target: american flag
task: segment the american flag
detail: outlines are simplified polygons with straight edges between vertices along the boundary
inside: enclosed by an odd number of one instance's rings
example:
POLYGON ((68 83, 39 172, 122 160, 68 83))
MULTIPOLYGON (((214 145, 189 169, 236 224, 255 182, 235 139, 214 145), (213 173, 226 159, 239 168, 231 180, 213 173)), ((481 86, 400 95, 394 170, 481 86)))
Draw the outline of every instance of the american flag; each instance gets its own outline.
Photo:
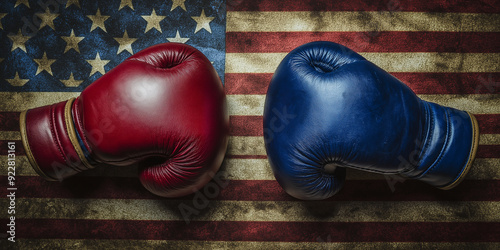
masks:
POLYGON ((429 0, 336 0, 295 1, 253 0, 166 0, 2 0, 0 4, 0 196, 0 248, 87 248, 96 249, 119 248, 201 248, 256 249, 292 248, 451 248, 500 248, 500 56, 500 4, 495 0, 429 0), (264 99, 271 76, 281 59, 296 46, 316 40, 333 41, 350 47, 406 83, 424 100, 468 111, 476 115, 480 128, 480 144, 475 162, 465 181, 453 190, 445 191, 395 176, 385 176, 349 170, 346 185, 336 196, 324 201, 301 201, 288 196, 276 182, 268 164, 263 142, 262 121, 264 99), (18 124, 20 111, 65 100, 79 95, 80 91, 135 52, 152 45, 164 42, 183 42, 198 48, 210 59, 225 84, 231 123, 229 148, 220 173, 224 178, 192 195, 176 199, 166 199, 147 193, 136 177, 137 168, 113 167, 90 170, 62 182, 48 182, 37 176, 24 155, 18 124), (14 243, 8 240, 12 235, 11 216, 15 216, 14 243), (15 162, 15 179, 8 180, 13 171, 8 162, 15 162), (15 145, 14 157, 9 156, 9 145, 15 145))

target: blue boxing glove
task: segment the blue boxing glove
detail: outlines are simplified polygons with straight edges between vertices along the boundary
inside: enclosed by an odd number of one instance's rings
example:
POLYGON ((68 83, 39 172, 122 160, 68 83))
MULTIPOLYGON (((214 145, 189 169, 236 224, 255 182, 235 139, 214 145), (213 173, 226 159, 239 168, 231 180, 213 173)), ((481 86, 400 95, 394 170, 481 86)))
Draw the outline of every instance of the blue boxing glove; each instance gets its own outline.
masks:
POLYGON ((420 180, 441 189, 452 189, 462 180, 470 168, 477 149, 479 134, 477 120, 469 113, 419 99, 410 88, 388 73, 348 48, 332 42, 313 42, 298 47, 285 57, 274 74, 267 92, 264 111, 264 125, 265 143, 269 161, 277 180, 287 193, 299 199, 318 200, 330 197, 340 190, 345 180, 346 168, 350 168, 383 174, 399 174, 408 178, 420 180))

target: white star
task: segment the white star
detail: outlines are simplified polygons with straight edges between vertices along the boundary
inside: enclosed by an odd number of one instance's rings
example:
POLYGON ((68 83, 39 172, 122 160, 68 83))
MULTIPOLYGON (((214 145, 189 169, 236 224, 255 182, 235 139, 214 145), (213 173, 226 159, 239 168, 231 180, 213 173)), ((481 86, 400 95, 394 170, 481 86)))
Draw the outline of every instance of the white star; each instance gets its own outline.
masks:
POLYGON ((114 38, 119 44, 119 46, 117 54, 118 54, 123 51, 127 51, 131 53, 129 54, 133 54, 134 53, 132 48, 131 45, 138 39, 136 38, 129 38, 126 29, 122 38, 114 38))
POLYGON ((50 12, 49 8, 47 8, 44 13, 36 13, 36 16, 40 18, 42 22, 41 23, 39 28, 41 29, 43 27, 48 26, 55 30, 54 23, 53 24, 54 19, 58 17, 60 15, 58 14, 54 14, 50 12))
POLYGON ((4 29, 3 28, 2 23, 1 24, 1 19, 2 19, 8 14, 6 13, 0 13, 0 28, 4 29))
POLYGON ((91 32, 95 29, 99 27, 100 28, 107 33, 104 22, 111 16, 109 16, 101 15, 100 11, 101 10, 97 9, 96 15, 87 15, 87 16, 92 22, 91 32))
POLYGON ((133 3, 132 5, 132 0, 121 0, 120 6, 119 9, 120 10, 125 7, 127 6, 132 10, 134 10, 133 3))
POLYGON ((17 0, 15 4, 14 8, 21 4, 23 4, 29 8, 30 8, 29 3, 29 1, 27 0, 17 0))
POLYGON ((178 30, 177 29, 176 36, 172 38, 168 38, 166 39, 170 42, 185 43, 190 39, 188 38, 182 38, 180 35, 178 30))
POLYGON ((21 79, 19 76, 18 72, 16 70, 15 77, 12 79, 4 79, 8 82, 13 86, 20 87, 25 85, 29 80, 30 79, 21 79))
POLYGON ((66 7, 64 8, 67 8, 72 5, 74 4, 75 5, 79 8, 81 8, 79 2, 79 0, 68 0, 66 4, 66 7))
POLYGON ((45 51, 41 59, 34 58, 33 60, 38 64, 37 72, 34 74, 37 75, 43 71, 45 70, 46 71, 50 74, 52 75, 51 65, 57 60, 55 59, 48 59, 46 53, 45 51))
POLYGON ((73 30, 71 30, 71 33, 69 37, 67 36, 61 36, 61 38, 65 40, 67 44, 63 53, 65 53, 71 49, 73 49, 79 53, 80 53, 78 45, 79 41, 80 42, 85 38, 83 37, 76 37, 73 30))
POLYGON ((66 80, 64 79, 59 80, 67 87, 77 87, 84 81, 82 80, 78 80, 74 79, 73 73, 71 71, 69 79, 66 80))
POLYGON ((27 52, 26 49, 25 45, 26 43, 31 37, 22 35, 21 29, 20 28, 17 35, 8 35, 8 36, 12 41, 12 47, 11 51, 13 51, 18 48, 19 48, 25 52, 27 52))
POLYGON ((193 18, 196 22, 197 23, 196 28, 194 33, 197 33, 199 30, 204 29, 211 33, 210 22, 215 18, 213 17, 207 17, 204 12, 204 10, 202 10, 201 15, 197 17, 198 16, 192 16, 192 20, 193 18))
POLYGON ((171 11, 175 10, 177 7, 181 7, 184 11, 187 11, 185 4, 185 1, 187 0, 172 0, 173 3, 172 4, 171 11))
POLYGON ((97 53, 95 59, 93 60, 85 60, 92 66, 92 70, 89 76, 92 76, 94 73, 99 72, 102 74, 105 74, 105 71, 104 66, 111 60, 101 60, 99 53, 97 53))
POLYGON ((143 19, 147 21, 147 26, 145 31, 143 32, 145 33, 154 28, 158 30, 161 34, 162 31, 160 25, 160 21, 161 21, 167 16, 157 16, 155 11, 153 7, 152 14, 148 16, 142 16, 143 19))

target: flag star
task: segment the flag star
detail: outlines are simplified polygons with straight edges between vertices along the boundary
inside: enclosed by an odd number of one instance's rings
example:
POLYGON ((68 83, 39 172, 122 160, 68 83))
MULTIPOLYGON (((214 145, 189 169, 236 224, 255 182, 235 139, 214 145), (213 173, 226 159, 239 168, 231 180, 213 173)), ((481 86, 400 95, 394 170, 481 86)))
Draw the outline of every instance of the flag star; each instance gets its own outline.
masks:
POLYGON ((61 82, 67 87, 77 87, 84 81, 82 80, 75 80, 72 72, 71 72, 69 77, 70 78, 66 80, 64 79, 60 79, 61 82))
POLYGON ((155 11, 153 7, 152 14, 148 16, 142 16, 143 19, 147 21, 147 26, 145 31, 143 32, 145 33, 154 28, 161 32, 160 21, 161 21, 167 16, 157 16, 155 11))
POLYGON ((188 11, 187 10, 185 6, 185 1, 187 0, 172 0, 173 3, 172 4, 171 11, 175 10, 177 7, 181 7, 184 11, 188 11))
POLYGON ((176 36, 172 38, 168 38, 166 39, 170 42, 185 43, 190 39, 188 38, 182 38, 180 35, 178 29, 176 35, 176 36))
POLYGON ((37 75, 43 71, 44 70, 48 72, 48 73, 52 75, 51 65, 57 60, 55 59, 48 59, 46 53, 45 51, 41 59, 35 59, 37 58, 32 59, 38 64, 37 72, 34 74, 37 75))
POLYGON ((138 39, 136 38, 129 38, 126 29, 122 38, 114 38, 119 44, 119 46, 117 54, 120 54, 120 52, 125 51, 125 50, 130 52, 132 54, 134 53, 131 45, 138 39))
POLYGON ((55 30, 54 23, 53 24, 54 19, 58 17, 60 15, 58 14, 54 14, 50 12, 49 8, 47 8, 45 12, 46 13, 36 13, 36 16, 41 19, 41 23, 39 29, 40 29, 43 27, 48 26, 55 30))
POLYGON ((16 70, 15 77, 12 79, 5 79, 10 85, 18 87, 24 86, 29 80, 30 79, 21 79, 19 76, 18 72, 16 70))
POLYGON ((202 29, 204 29, 211 33, 210 22, 215 18, 213 17, 207 17, 204 12, 204 10, 203 9, 200 16, 192 16, 192 20, 193 18, 196 22, 197 23, 196 28, 194 33, 196 33, 202 29))
POLYGON ((74 4, 75 5, 80 8, 81 8, 79 1, 80 0, 68 0, 66 4, 66 7, 64 8, 67 8, 72 5, 74 4))
POLYGON ((8 14, 6 13, 0 13, 0 28, 4 29, 3 28, 2 23, 1 24, 1 19, 2 19, 8 14))
POLYGON ((96 15, 87 15, 87 16, 91 21, 92 19, 92 26, 90 31, 92 32, 95 29, 99 27, 100 28, 107 33, 104 22, 111 16, 109 16, 101 15, 100 11, 98 8, 97 11, 96 15))
POLYGON ((101 60, 99 53, 98 52, 94 60, 85 60, 92 66, 92 70, 89 76, 92 76, 94 73, 99 72, 102 74, 105 74, 105 70, 104 67, 108 62, 109 64, 110 60, 101 60))
POLYGON ((23 4, 29 8, 30 8, 29 3, 29 1, 27 0, 17 0, 15 4, 14 8, 21 4, 23 4))
POLYGON ((120 6, 119 9, 120 10, 125 7, 127 6, 132 10, 134 10, 133 3, 132 5, 132 0, 121 0, 120 6))
POLYGON ((19 48, 25 52, 27 52, 26 49, 25 44, 31 37, 22 35, 21 29, 20 28, 17 35, 8 35, 8 36, 11 40, 13 44, 12 43, 12 47, 11 51, 13 51, 18 48, 19 48))
POLYGON ((74 30, 71 30, 71 32, 70 36, 61 36, 61 38, 65 40, 67 44, 63 53, 65 53, 71 49, 73 49, 79 53, 80 53, 78 45, 79 41, 80 42, 85 38, 83 37, 76 37, 74 33, 74 30))

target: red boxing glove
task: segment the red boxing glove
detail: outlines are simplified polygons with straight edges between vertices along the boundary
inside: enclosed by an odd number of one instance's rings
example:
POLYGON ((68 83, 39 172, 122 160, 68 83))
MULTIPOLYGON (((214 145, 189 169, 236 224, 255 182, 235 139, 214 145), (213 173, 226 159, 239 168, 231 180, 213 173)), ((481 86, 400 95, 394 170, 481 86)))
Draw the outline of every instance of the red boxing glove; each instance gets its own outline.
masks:
POLYGON ((61 180, 82 171, 100 165, 110 165, 123 166, 139 164, 139 174, 141 182, 148 190, 157 195, 167 197, 178 197, 192 193, 205 185, 220 167, 227 147, 229 121, 223 87, 215 70, 208 59, 199 51, 188 45, 173 43, 166 43, 149 47, 132 56, 88 86, 78 98, 55 104, 21 112, 20 123, 22 139, 29 161, 38 174, 48 180, 61 180))

